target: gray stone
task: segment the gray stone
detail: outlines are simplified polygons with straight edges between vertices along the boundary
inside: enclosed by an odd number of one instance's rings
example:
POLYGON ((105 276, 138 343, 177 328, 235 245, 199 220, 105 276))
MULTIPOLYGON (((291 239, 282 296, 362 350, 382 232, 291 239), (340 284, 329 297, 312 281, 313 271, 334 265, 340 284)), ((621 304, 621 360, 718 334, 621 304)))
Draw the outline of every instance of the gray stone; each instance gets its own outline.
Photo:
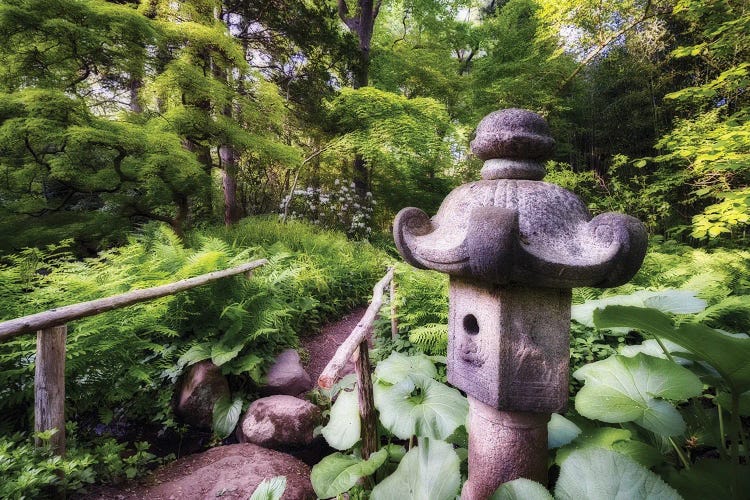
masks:
POLYGON ((270 395, 276 395, 278 394, 295 396, 312 389, 312 380, 301 364, 299 355, 295 349, 287 349, 278 355, 274 363, 268 372, 266 378, 266 382, 262 390, 263 394, 270 395))
MULTIPOLYGON (((436 215, 431 220, 421 209, 409 207, 401 210, 394 221, 394 238, 398 249, 405 260, 416 267, 436 270, 455 276, 502 285, 511 283, 528 284, 539 287, 571 288, 579 286, 610 287, 626 283, 639 268, 645 255, 647 240, 645 228, 637 219, 626 215, 607 213, 592 217, 585 205, 575 194, 553 184, 514 177, 533 170, 529 165, 535 154, 546 154, 546 143, 538 139, 542 128, 532 120, 526 120, 532 122, 533 142, 525 129, 509 128, 492 135, 485 130, 475 138, 474 145, 481 139, 482 151, 497 151, 499 155, 526 151, 530 156, 526 158, 503 158, 502 169, 493 167, 494 174, 513 176, 513 178, 491 178, 459 186, 446 197, 436 215), (515 139, 522 139, 523 146, 507 151, 515 139), (534 143, 540 151, 533 150, 534 143)), ((500 118, 487 122, 505 124, 507 116, 501 113, 500 118)), ((489 158, 488 162, 494 165, 499 158, 489 158)), ((513 117, 520 110, 511 110, 513 117)))
POLYGON ((489 406, 521 412, 564 413, 568 400, 569 327, 570 319, 571 293, 569 289, 538 288, 516 285, 503 287, 469 282, 463 279, 450 277, 449 314, 448 382, 489 406))
POLYGON ((231 396, 228 383, 218 367, 210 361, 202 361, 191 366, 184 376, 180 385, 175 412, 180 419, 190 425, 210 430, 212 426, 214 405, 219 398, 231 396))
POLYGON ((321 412, 316 406, 307 401, 287 395, 276 395, 258 399, 252 403, 243 417, 236 431, 238 441, 253 443, 268 448, 279 448, 284 449, 305 446, 313 441, 313 432, 315 428, 321 421, 321 412))
POLYGON ((548 158, 554 149, 555 142, 551 136, 550 128, 545 120, 535 113, 521 109, 505 109, 491 113, 481 120, 477 127, 475 139, 471 143, 472 152, 482 160, 488 160, 500 158, 507 158, 537 160, 543 160, 548 158))
POLYGON ((637 272, 645 256, 647 237, 644 225, 631 216, 607 212, 593 218, 582 201, 574 194, 558 186, 541 181, 546 173, 541 162, 550 155, 555 145, 547 125, 540 116, 525 110, 511 109, 491 113, 480 122, 471 150, 484 161, 482 180, 457 187, 444 200, 434 218, 413 207, 401 209, 394 222, 394 238, 401 257, 416 267, 450 274, 449 316, 448 381, 469 395, 469 477, 462 494, 462 500, 485 499, 501 484, 521 476, 546 483, 547 459, 547 422, 551 412, 564 412, 567 403, 571 288, 579 286, 608 287, 624 284, 637 272))
POLYGON ((181 458, 158 469, 143 483, 119 489, 108 487, 95 487, 95 492, 85 498, 109 499, 118 498, 131 500, 138 499, 161 500, 233 499, 247 500, 263 480, 283 475, 287 482, 283 498, 291 500, 304 500, 316 498, 309 478, 310 468, 299 460, 287 454, 246 443, 215 447, 205 452, 181 458))

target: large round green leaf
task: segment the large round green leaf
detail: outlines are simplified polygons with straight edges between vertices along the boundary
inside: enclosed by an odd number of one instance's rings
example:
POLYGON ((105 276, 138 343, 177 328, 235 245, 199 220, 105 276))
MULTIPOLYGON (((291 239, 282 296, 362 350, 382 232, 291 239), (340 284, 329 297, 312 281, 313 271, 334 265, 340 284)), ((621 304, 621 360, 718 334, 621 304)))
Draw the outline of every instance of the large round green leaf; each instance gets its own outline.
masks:
POLYGON ((588 449, 574 452, 562 464, 555 490, 555 500, 595 500, 606 499, 639 500, 653 499, 666 500, 681 500, 680 495, 656 475, 627 457, 616 452, 603 449, 588 449))
POLYGON ((685 423, 679 413, 668 400, 682 400, 700 395, 702 391, 702 384, 698 377, 686 369, 670 361, 641 354, 632 357, 612 356, 608 359, 587 365, 577 370, 572 376, 586 383, 577 395, 575 401, 576 410, 585 417, 611 423, 619 423, 633 421, 639 425, 660 435, 667 436, 680 434, 685 428, 685 423))
POLYGON ((611 306, 595 312, 594 320, 598 328, 626 327, 640 330, 673 342, 681 346, 682 350, 691 354, 696 359, 704 361, 711 365, 732 388, 736 392, 740 393, 750 390, 750 365, 747 361, 750 357, 750 338, 742 336, 732 336, 698 323, 684 323, 676 327, 671 318, 657 310, 620 306, 611 306))
POLYGON ((375 377, 380 381, 393 384, 403 381, 408 375, 421 375, 429 378, 433 378, 437 375, 437 371, 431 360, 423 354, 409 356, 393 351, 389 357, 378 364, 374 372, 375 377))
POLYGON ((524 478, 519 478, 503 484, 495 491, 490 500, 553 500, 553 497, 543 485, 534 481, 524 478))
POLYGON ((548 430, 548 448, 551 449, 558 448, 566 445, 575 439, 582 431, 575 423, 558 414, 552 414, 547 426, 548 430))
POLYGON ((387 450, 382 449, 372 454, 367 461, 354 456, 335 453, 326 457, 312 468, 310 478, 314 489, 319 498, 330 498, 347 491, 355 485, 360 478, 371 475, 384 463, 388 456, 387 450))
POLYGON ((465 424, 468 411, 468 402, 458 391, 432 379, 418 375, 408 375, 405 379, 394 385, 387 385, 379 382, 374 385, 374 396, 375 404, 380 413, 380 418, 382 425, 400 439, 408 439, 414 436, 445 440, 460 426, 465 424))
POLYGON ((396 471, 372 489, 371 500, 389 500, 398 499, 421 500, 453 500, 458 492, 460 485, 459 458, 450 444, 440 441, 425 439, 419 439, 419 445, 408 452, 401 461, 396 471))
POLYGON ((601 310, 609 306, 629 306, 643 308, 653 308, 663 312, 678 314, 698 313, 704 310, 707 304, 705 300, 698 298, 696 292, 688 290, 665 289, 656 291, 642 290, 630 294, 613 296, 587 301, 585 303, 572 306, 571 311, 571 318, 586 326, 595 327, 594 314, 597 309, 601 310))
POLYGON ((357 392, 354 390, 349 391, 343 390, 339 394, 331 409, 330 418, 329 423, 321 430, 322 434, 330 446, 339 450, 345 450, 354 446, 360 438, 361 432, 361 423, 360 419, 357 392))
POLYGON ((655 448, 643 442, 631 439, 631 432, 625 429, 608 427, 588 428, 569 444, 559 449, 556 455, 555 461, 559 466, 571 455, 578 451, 596 448, 602 448, 620 453, 630 458, 645 467, 651 467, 664 461, 662 454, 655 448))

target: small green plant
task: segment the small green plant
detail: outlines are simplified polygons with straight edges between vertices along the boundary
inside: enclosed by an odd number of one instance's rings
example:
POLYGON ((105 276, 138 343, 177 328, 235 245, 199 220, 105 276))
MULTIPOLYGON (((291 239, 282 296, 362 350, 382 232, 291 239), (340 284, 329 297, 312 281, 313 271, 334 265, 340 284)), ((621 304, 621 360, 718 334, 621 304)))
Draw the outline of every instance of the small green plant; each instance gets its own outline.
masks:
POLYGON ((76 425, 69 424, 66 429, 67 437, 67 447, 65 457, 54 455, 49 445, 49 441, 55 430, 34 434, 30 436, 20 433, 0 437, 0 475, 4 478, 0 483, 0 498, 14 499, 33 498, 49 498, 58 497, 60 492, 72 493, 81 491, 95 482, 116 483, 142 474, 162 461, 149 452, 149 444, 144 442, 135 443, 131 451, 124 443, 117 443, 113 438, 101 439, 93 446, 81 447, 77 439, 76 425), (34 437, 42 440, 42 446, 35 446, 34 437))
POLYGON ((342 451, 330 455, 313 467, 311 479, 316 492, 320 498, 330 498, 358 488, 357 483, 363 479, 371 499, 401 498, 408 494, 411 498, 428 498, 438 500, 452 499, 458 494, 461 481, 461 456, 466 456, 451 443, 460 442, 465 433, 465 425, 468 409, 468 402, 458 391, 436 380, 438 371, 434 363, 424 355, 408 356, 395 352, 377 365, 374 375, 374 396, 380 422, 378 442, 382 446, 367 458, 362 457, 359 444, 361 432, 356 391, 343 387, 331 409, 329 422, 321 431, 331 446, 342 451))
MULTIPOLYGON (((630 459, 621 466, 651 485, 630 498, 645 498, 644 491, 670 498, 744 498, 749 487, 747 471, 750 466, 744 417, 747 413, 746 398, 750 391, 750 338, 744 334, 733 334, 707 326, 698 321, 704 312, 693 296, 693 303, 682 301, 677 321, 666 311, 678 304, 664 300, 671 294, 654 292, 647 296, 662 310, 640 305, 597 304, 602 308, 592 310, 592 321, 599 331, 637 331, 644 335, 642 343, 620 347, 620 353, 578 368, 572 375, 584 385, 575 396, 575 413, 572 417, 579 430, 557 444, 555 463, 562 467, 555 494, 555 498, 575 498, 582 490, 563 477, 569 460, 576 456, 577 483, 595 483, 589 472, 598 470, 602 463, 630 459), (596 422, 618 425, 616 427, 602 426, 596 422)), ((628 491, 631 487, 608 474, 603 475, 612 486, 598 491, 628 491)), ((631 297, 610 297, 610 302, 642 301, 646 294, 631 297)))
MULTIPOLYGON (((326 231, 296 220, 283 224, 271 217, 246 220, 230 229, 217 228, 191 233, 184 242, 164 226, 149 225, 128 244, 85 260, 75 259, 66 244, 27 250, 0 260, 0 319, 10 319, 62 305, 123 293, 133 289, 156 286, 266 256, 270 263, 256 271, 251 279, 240 276, 183 293, 73 322, 68 327, 66 370, 66 412, 70 420, 80 424, 78 448, 98 457, 106 466, 91 466, 97 481, 114 481, 143 473, 147 450, 141 447, 126 459, 121 457, 125 444, 97 439, 97 428, 117 424, 167 430, 181 427, 173 413, 172 399, 176 382, 187 367, 202 360, 212 360, 228 378, 233 397, 221 403, 214 415, 216 435, 227 436, 236 421, 243 403, 253 397, 267 365, 281 349, 298 346, 300 335, 314 332, 325 321, 340 316, 369 298, 372 285, 384 271, 384 256, 365 242, 351 242, 343 234, 326 231)), ((27 335, 0 344, 0 432, 9 435, 27 430, 33 401, 35 337, 27 335)), ((12 483, 23 470, 12 468, 2 475, 12 483)))

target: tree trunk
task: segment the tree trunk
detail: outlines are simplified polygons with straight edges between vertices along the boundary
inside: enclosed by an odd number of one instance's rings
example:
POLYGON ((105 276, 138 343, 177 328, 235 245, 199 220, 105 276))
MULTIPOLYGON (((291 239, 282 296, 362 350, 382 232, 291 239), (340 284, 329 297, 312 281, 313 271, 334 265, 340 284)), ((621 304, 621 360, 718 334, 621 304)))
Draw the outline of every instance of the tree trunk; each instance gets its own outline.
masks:
MULTIPOLYGON (((230 226, 239 221, 241 215, 239 206, 237 200, 237 153, 232 144, 226 143, 219 145, 218 150, 220 165, 222 172, 222 184, 224 196, 224 221, 226 226, 230 226)), ((214 62, 212 62, 212 71, 215 78, 219 81, 228 85, 230 84, 228 74, 226 70, 214 62)), ((231 101, 223 106, 220 114, 232 120, 233 116, 233 107, 231 101)), ((225 14, 222 10, 217 8, 213 13, 217 20, 224 22, 225 14)))
POLYGON ((139 99, 139 92, 143 85, 143 80, 138 77, 132 76, 128 83, 129 95, 129 107, 131 112, 139 114, 142 113, 143 109, 139 99))
POLYGON ((238 222, 241 216, 240 210, 237 199, 237 179, 236 181, 237 170, 235 154, 234 150, 228 145, 221 145, 219 148, 219 153, 222 166, 222 183, 224 195, 224 221, 226 226, 230 226, 238 222))
MULTIPOLYGON (((354 16, 349 17, 349 10, 346 0, 338 0, 338 7, 339 15, 350 31, 357 35, 359 42, 358 46, 359 52, 353 68, 353 87, 357 89, 367 86, 369 82, 370 51, 374 25, 381 4, 381 0, 376 4, 371 0, 357 0, 358 7, 354 16)), ((370 175, 365 160, 361 154, 356 154, 353 169, 353 180, 355 184, 355 192, 363 198, 370 187, 370 175)))

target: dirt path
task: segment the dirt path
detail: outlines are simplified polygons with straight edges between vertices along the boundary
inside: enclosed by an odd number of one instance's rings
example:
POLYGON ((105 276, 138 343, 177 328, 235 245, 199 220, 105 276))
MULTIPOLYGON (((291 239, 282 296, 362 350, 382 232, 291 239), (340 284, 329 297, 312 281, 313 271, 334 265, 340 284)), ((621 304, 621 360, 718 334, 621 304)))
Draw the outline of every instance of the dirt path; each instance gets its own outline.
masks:
MULTIPOLYGON (((262 478, 281 473, 293 482, 284 498, 308 498, 304 491, 311 491, 305 465, 288 455, 247 444, 213 447, 206 452, 188 456, 164 466, 142 483, 129 483, 119 487, 99 486, 92 488, 88 494, 74 495, 73 498, 89 500, 103 500, 107 499, 128 500, 144 499, 177 500, 207 499, 222 496, 228 498, 248 498, 262 478), (271 462, 275 463, 275 467, 269 467, 271 462)), ((338 321, 325 325, 318 334, 301 339, 301 346, 309 352, 309 360, 305 367, 315 385, 319 376, 338 348, 356 326, 366 311, 366 305, 352 311, 338 321)), ((343 373, 354 370, 351 361, 343 373)))
MULTIPOLYGON (((317 379, 338 348, 352 331, 365 313, 367 306, 362 306, 352 311, 337 322, 331 323, 325 326, 318 334, 301 340, 302 347, 308 351, 309 355, 309 360, 305 367, 313 382, 313 384, 317 384, 317 379)), ((351 361, 343 373, 353 372, 353 363, 351 361)))

